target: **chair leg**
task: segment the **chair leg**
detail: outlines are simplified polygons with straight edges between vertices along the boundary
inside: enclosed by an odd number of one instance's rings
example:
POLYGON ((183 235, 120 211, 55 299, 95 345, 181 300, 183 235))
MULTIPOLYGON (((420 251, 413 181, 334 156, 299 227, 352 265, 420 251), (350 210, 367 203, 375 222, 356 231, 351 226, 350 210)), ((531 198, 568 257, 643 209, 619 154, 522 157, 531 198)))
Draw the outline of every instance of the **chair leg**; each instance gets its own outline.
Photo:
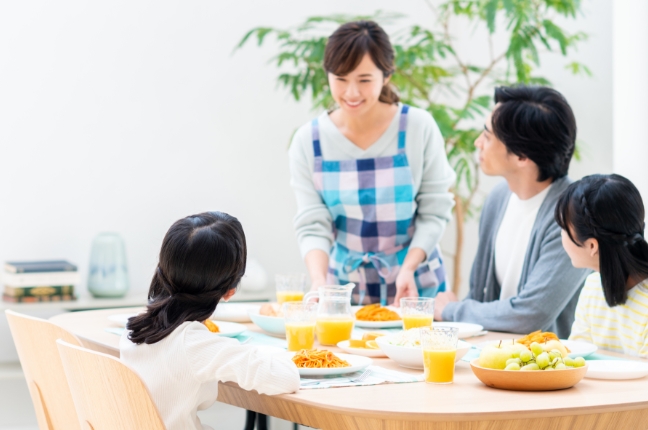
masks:
POLYGON ((248 410, 246 412, 246 417, 245 430, 254 430, 256 418, 256 412, 248 410))
POLYGON ((263 414, 259 413, 257 415, 257 430, 268 430, 267 416, 263 414))

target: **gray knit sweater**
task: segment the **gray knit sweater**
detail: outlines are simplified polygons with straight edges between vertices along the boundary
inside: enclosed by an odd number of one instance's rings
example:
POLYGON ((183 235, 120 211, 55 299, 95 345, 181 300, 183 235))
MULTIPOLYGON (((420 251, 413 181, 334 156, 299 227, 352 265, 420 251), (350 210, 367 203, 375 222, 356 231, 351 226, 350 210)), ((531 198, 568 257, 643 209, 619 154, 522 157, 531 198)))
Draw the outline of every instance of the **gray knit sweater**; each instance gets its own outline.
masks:
POLYGON ((506 300, 499 300, 501 289, 495 275, 495 241, 511 192, 506 182, 496 186, 487 199, 482 210, 479 229, 479 247, 472 267, 469 294, 463 301, 449 303, 445 308, 442 315, 443 320, 471 322, 481 324, 487 330, 518 333, 528 333, 536 330, 553 331, 565 340, 569 335, 579 294, 589 270, 575 269, 562 246, 560 228, 554 220, 554 208, 559 197, 572 180, 565 177, 554 182, 538 212, 531 234, 518 287, 518 295, 506 300))

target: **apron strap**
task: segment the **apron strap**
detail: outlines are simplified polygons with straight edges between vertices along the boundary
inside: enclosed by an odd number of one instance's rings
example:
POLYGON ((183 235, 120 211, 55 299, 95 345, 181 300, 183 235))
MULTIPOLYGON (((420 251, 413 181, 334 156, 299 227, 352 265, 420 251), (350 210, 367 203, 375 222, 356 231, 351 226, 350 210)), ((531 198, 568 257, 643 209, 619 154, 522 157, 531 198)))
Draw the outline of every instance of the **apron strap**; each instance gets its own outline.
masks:
POLYGON ((320 143, 319 126, 318 119, 316 118, 311 121, 312 135, 312 140, 314 155, 315 158, 321 158, 322 156, 320 143))
POLYGON ((407 114, 410 106, 403 104, 402 108, 399 121, 398 142, 398 153, 405 153, 406 134, 408 119, 407 114))

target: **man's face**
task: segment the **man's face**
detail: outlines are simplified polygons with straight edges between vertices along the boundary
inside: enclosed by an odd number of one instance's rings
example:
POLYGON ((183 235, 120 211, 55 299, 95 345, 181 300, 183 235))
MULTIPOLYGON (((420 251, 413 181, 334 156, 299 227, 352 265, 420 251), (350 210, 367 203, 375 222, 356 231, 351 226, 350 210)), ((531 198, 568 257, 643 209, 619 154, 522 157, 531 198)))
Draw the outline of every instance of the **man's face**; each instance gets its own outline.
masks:
MULTIPOLYGON (((484 125, 484 129, 475 142, 475 146, 479 149, 479 161, 481 169, 486 175, 493 176, 507 176, 517 170, 520 164, 520 158, 514 154, 509 152, 503 142, 498 139, 492 131, 492 112, 487 117, 484 125)), ((494 109, 497 109, 497 104, 494 109)))

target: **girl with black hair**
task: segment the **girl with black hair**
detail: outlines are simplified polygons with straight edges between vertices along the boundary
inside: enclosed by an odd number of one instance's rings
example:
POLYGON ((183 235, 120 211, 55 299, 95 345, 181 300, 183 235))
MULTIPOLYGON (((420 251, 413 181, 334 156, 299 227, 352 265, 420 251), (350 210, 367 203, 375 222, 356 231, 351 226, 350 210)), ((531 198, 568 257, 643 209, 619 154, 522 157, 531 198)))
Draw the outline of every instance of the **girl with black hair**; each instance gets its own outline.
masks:
POLYGON ((555 219, 562 229, 563 246, 570 257, 573 265, 578 268, 590 268, 598 272, 589 276, 580 294, 570 339, 587 341, 605 349, 630 355, 648 358, 648 244, 644 238, 645 222, 645 211, 641 197, 636 187, 627 179, 619 175, 591 175, 571 184, 561 196, 555 210, 555 219))
POLYGON ((120 341, 121 360, 136 371, 148 388, 167 429, 212 429, 200 423, 196 413, 211 406, 216 400, 219 380, 236 382, 241 388, 269 395, 293 392, 299 389, 299 376, 296 366, 288 357, 274 355, 283 350, 240 345, 238 340, 215 335, 202 323, 213 314, 219 301, 226 301, 233 296, 245 271, 246 259, 246 241, 242 226, 236 218, 220 212, 211 212, 187 217, 174 223, 164 238, 157 266, 149 289, 149 303, 144 313, 129 319, 126 330, 120 341))

